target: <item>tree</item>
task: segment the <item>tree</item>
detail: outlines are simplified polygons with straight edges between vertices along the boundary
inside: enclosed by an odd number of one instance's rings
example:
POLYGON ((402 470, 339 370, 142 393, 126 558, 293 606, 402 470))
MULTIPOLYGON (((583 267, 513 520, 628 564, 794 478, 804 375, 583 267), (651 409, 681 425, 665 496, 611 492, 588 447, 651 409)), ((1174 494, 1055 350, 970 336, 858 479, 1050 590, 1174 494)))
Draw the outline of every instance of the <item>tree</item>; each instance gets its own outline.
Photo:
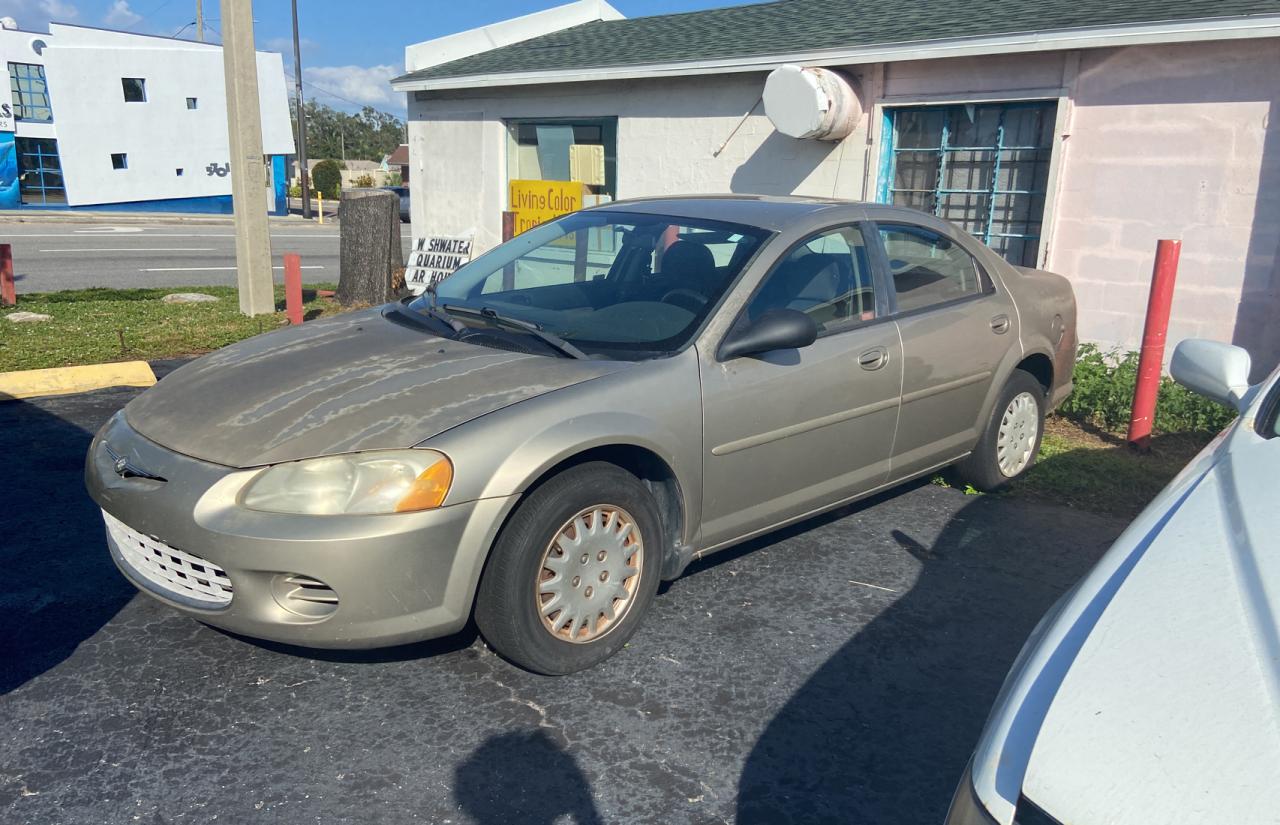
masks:
MULTIPOLYGON (((404 123, 396 116, 365 106, 356 115, 342 112, 310 99, 306 104, 308 154, 313 158, 341 158, 380 161, 403 141, 404 123)), ((296 106, 291 100, 291 107, 296 122, 296 106)))
POLYGON ((341 173, 338 164, 332 160, 323 160, 316 164, 311 174, 313 187, 319 192, 324 196, 334 199, 338 198, 341 179, 341 173))

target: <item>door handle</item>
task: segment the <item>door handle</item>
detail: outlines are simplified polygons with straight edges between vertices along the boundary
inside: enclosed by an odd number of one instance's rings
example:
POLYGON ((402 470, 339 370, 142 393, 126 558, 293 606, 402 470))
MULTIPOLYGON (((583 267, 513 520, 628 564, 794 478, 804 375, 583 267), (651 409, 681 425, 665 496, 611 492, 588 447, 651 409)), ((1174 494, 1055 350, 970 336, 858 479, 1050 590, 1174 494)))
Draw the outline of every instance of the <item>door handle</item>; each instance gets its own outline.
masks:
POLYGON ((1000 314, 991 318, 990 325, 992 330, 997 334, 1005 334, 1010 328, 1010 320, 1008 315, 1004 314, 1000 314))
POLYGON ((871 371, 879 369, 885 365, 889 359, 888 351, 882 347, 877 347, 862 353, 857 360, 862 369, 871 371))

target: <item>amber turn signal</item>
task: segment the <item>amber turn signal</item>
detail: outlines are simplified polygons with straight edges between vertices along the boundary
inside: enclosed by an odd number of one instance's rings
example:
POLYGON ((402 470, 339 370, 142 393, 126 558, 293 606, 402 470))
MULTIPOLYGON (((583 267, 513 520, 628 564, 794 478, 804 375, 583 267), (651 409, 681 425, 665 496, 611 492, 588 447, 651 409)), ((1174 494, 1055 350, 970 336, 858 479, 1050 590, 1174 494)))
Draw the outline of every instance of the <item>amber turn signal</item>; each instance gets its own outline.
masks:
POLYGON ((395 512, 409 512, 436 508, 442 504, 449 490, 452 480, 453 469, 450 461, 446 458, 442 458, 420 473, 406 493, 395 505, 395 512))

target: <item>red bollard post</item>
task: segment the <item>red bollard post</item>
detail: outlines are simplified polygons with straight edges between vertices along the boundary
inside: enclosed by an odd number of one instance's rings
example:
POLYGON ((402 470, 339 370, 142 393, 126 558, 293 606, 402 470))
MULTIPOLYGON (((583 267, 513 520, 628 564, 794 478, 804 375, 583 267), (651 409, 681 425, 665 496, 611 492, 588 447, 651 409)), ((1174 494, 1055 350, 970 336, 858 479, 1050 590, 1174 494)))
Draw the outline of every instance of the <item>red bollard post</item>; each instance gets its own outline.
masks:
POLYGON ((290 325, 301 325, 304 319, 303 310, 300 258, 298 253, 286 253, 284 257, 284 275, 286 310, 290 325))
POLYGON ((0 244, 0 305, 7 306, 16 306, 16 291, 14 277, 11 244, 0 244))
POLYGON ((1181 246, 1181 240, 1158 240, 1139 362, 1137 379, 1127 439, 1130 445, 1142 451, 1148 450, 1155 413, 1177 269, 1181 246))

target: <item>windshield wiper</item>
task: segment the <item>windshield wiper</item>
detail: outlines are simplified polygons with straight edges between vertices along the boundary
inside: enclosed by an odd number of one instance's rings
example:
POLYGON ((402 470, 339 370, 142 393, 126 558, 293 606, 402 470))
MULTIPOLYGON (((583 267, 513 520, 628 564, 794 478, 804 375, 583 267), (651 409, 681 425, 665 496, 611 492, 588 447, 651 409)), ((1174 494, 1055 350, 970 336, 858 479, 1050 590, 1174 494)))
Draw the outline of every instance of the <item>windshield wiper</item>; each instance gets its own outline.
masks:
POLYGON ((451 305, 440 305, 444 312, 450 315, 466 315, 483 319, 497 326, 504 326, 517 329, 532 335, 566 356, 580 360, 588 360, 589 356, 575 346, 556 335, 545 330, 537 323, 502 315, 490 307, 474 308, 451 305))

